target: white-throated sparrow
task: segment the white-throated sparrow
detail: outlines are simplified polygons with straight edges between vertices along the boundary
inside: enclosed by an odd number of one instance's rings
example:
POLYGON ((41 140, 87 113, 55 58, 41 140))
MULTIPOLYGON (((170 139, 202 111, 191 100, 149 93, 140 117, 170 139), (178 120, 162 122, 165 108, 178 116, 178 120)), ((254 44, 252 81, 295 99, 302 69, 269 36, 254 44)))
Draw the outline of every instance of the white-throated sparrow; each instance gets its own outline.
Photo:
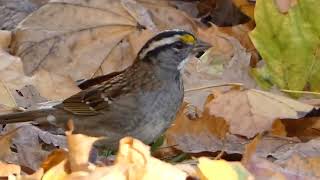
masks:
POLYGON ((59 126, 64 126, 68 119, 73 119, 76 133, 81 133, 93 136, 106 136, 107 138, 98 142, 113 148, 118 144, 119 139, 125 136, 132 136, 141 140, 146 143, 150 143, 167 129, 173 120, 183 100, 184 93, 181 74, 181 70, 189 55, 193 53, 208 48, 208 45, 199 41, 189 32, 182 30, 169 30, 160 33, 148 41, 142 48, 138 54, 136 61, 128 68, 123 71, 102 76, 86 81, 79 85, 82 91, 70 97, 63 101, 50 106, 47 103, 45 108, 41 107, 38 109, 4 115, 0 115, 0 124, 3 124, 28 121, 42 122, 44 120, 59 126))

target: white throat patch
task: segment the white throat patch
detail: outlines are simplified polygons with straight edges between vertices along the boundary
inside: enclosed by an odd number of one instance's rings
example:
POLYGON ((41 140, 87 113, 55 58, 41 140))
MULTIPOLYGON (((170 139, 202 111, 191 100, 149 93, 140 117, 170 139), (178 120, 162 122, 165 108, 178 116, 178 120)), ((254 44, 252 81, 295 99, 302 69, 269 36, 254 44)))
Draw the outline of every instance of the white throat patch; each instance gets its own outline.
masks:
POLYGON ((174 36, 165 38, 158 41, 155 41, 150 44, 149 45, 146 49, 142 50, 142 51, 139 55, 139 59, 143 59, 146 55, 149 52, 157 48, 158 47, 168 44, 171 44, 177 41, 179 41, 179 39, 180 35, 176 35, 174 36))
POLYGON ((185 65, 191 58, 190 54, 189 56, 182 61, 180 63, 177 68, 178 70, 182 70, 185 65))

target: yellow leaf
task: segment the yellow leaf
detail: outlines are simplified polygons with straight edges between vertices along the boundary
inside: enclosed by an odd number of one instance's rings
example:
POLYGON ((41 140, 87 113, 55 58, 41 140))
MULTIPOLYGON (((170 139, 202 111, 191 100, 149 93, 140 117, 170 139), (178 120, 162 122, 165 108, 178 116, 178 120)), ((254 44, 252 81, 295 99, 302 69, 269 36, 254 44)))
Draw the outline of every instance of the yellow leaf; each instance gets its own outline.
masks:
POLYGON ((225 179, 232 180, 236 180, 238 179, 238 175, 236 171, 233 168, 231 164, 224 160, 211 160, 207 158, 203 157, 202 156, 199 160, 198 168, 199 168, 203 176, 202 180, 203 179, 207 179, 210 180, 214 179, 215 180, 227 180, 225 179))

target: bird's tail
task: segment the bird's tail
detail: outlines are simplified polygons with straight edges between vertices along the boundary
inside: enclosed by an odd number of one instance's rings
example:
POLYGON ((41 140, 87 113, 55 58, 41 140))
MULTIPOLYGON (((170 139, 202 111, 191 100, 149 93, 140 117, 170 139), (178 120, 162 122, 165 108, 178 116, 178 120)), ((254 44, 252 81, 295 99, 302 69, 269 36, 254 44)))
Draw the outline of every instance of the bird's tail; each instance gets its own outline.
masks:
POLYGON ((43 117, 49 117, 47 116, 54 112, 55 109, 51 108, 53 109, 47 109, 33 110, 21 112, 17 112, 8 114, 0 115, 0 124, 6 124, 24 122, 33 121, 43 117))
POLYGON ((58 110, 52 106, 57 105, 57 101, 49 101, 51 102, 39 103, 37 106, 37 107, 32 110, 28 110, 21 112, 15 112, 13 113, 0 115, 0 124, 6 124, 24 122, 33 121, 37 120, 41 118, 45 119, 49 119, 49 115, 54 114, 58 110))

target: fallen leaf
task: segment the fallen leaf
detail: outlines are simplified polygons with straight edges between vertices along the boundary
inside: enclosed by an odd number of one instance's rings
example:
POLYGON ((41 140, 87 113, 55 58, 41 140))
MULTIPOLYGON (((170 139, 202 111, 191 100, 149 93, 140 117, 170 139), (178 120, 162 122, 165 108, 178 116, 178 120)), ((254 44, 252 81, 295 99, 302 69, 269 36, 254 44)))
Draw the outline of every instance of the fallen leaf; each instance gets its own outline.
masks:
POLYGON ((298 175, 304 177, 304 179, 319 179, 320 177, 319 169, 320 157, 306 157, 300 156, 296 154, 294 154, 284 163, 280 165, 287 171, 292 172, 293 172, 298 175))
POLYGON ((239 163, 235 163, 235 162, 231 163, 224 160, 211 160, 207 158, 203 157, 201 157, 200 159, 199 157, 199 162, 198 167, 200 171, 203 176, 204 177, 200 179, 206 179, 211 180, 209 179, 224 180, 226 179, 231 180, 236 180, 241 179, 254 180, 253 176, 251 176, 249 172, 247 172, 245 168, 239 163))
POLYGON ((0 161, 0 177, 6 176, 4 177, 6 177, 10 175, 15 174, 17 175, 20 174, 21 170, 21 167, 17 165, 13 164, 8 164, 0 161))
POLYGON ((12 146, 16 148, 17 153, 13 154, 13 155, 6 158, 8 162, 19 164, 34 170, 37 170, 40 166, 49 153, 48 150, 43 149, 42 146, 44 144, 48 144, 57 147, 65 148, 66 144, 65 137, 60 135, 54 135, 48 132, 42 130, 34 126, 24 123, 14 124, 6 125, 4 132, 9 132, 14 129, 19 128, 16 133, 12 140, 12 146))
POLYGON ((183 74, 185 90, 185 100, 195 106, 203 112, 203 105, 208 95, 212 92, 213 86, 231 83, 240 83, 249 88, 255 88, 256 84, 249 74, 250 66, 250 55, 245 48, 244 49, 238 40, 222 32, 217 28, 212 27, 208 29, 199 29, 198 32, 200 38, 205 40, 214 46, 214 47, 205 52, 205 54, 201 56, 200 61, 196 59, 191 59, 189 63, 186 67, 183 74))
POLYGON ((267 160, 263 158, 259 158, 255 156, 253 156, 247 164, 246 167, 251 174, 257 179, 265 179, 267 176, 267 179, 274 179, 281 180, 294 179, 301 178, 301 175, 300 177, 293 174, 293 173, 285 171, 282 167, 267 160))
POLYGON ((246 0, 233 0, 233 2, 241 11, 242 12, 251 18, 254 19, 254 10, 255 4, 253 2, 246 0))
POLYGON ((295 120, 293 119, 283 119, 279 120, 279 121, 283 127, 287 137, 296 137, 305 142, 319 137, 320 135, 320 130, 319 132, 320 126, 319 117, 309 117, 307 118, 303 118, 295 120))
POLYGON ((51 73, 42 69, 35 74, 31 77, 29 77, 24 74, 23 65, 19 57, 12 56, 0 49, 0 79, 7 88, 13 91, 22 89, 25 85, 33 85, 42 97, 49 99, 59 99, 68 97, 75 93, 79 91, 79 89, 74 81, 69 77, 51 73), (64 88, 55 88, 61 85, 62 83, 64 88))
POLYGON ((42 162, 41 168, 42 168, 44 172, 48 171, 48 170, 57 165, 64 160, 67 159, 67 152, 65 150, 61 149, 56 149, 58 150, 55 150, 49 154, 45 161, 42 162))
MULTIPOLYGON (((260 86, 264 88, 270 88, 273 84, 277 86, 281 89, 294 90, 308 90, 318 92, 320 91, 320 76, 318 72, 320 71, 319 50, 319 41, 318 37, 319 31, 319 22, 309 17, 317 17, 319 14, 318 8, 320 4, 320 1, 312 1, 304 0, 300 1, 285 14, 279 12, 274 1, 257 0, 255 11, 256 28, 250 33, 250 37, 253 43, 263 58, 266 65, 261 68, 257 68, 252 71, 253 74, 260 86), (302 33, 306 36, 301 36, 302 33)), ((290 94, 294 96, 299 96, 299 94, 290 94)))
POLYGON ((213 23, 219 26, 231 26, 235 25, 242 24, 250 20, 250 18, 243 13, 242 14, 241 7, 237 7, 233 1, 234 0, 203 0, 198 3, 199 16, 203 16, 202 21, 203 23, 208 24, 213 23))
POLYGON ((11 31, 0 30, 0 49, 5 49, 9 48, 9 46, 11 42, 12 38, 12 34, 11 31))
POLYGON ((214 152, 222 150, 232 153, 242 152, 243 150, 241 139, 231 135, 227 133, 229 128, 227 123, 221 118, 216 118, 204 113, 198 118, 194 119, 189 119, 185 112, 187 104, 184 104, 178 113, 176 119, 171 127, 167 130, 166 135, 168 146, 172 146, 185 152, 190 152, 194 153, 206 151, 214 152))
POLYGON ((93 143, 99 139, 100 138, 85 136, 87 135, 77 134, 72 134, 71 132, 67 132, 67 138, 69 150, 68 156, 69 155, 68 159, 70 164, 71 171, 75 172, 78 171, 82 171, 87 170, 87 169, 89 165, 89 157, 90 153, 93 143))
MULTIPOLYGON (((160 6, 150 3, 139 3, 139 1, 129 0, 116 1, 106 0, 100 2, 82 1, 63 1, 57 0, 43 6, 23 21, 15 32, 15 40, 12 45, 14 48, 14 53, 22 58, 26 74, 30 75, 41 69, 61 75, 70 76, 73 80, 86 79, 98 75, 101 70, 104 75, 113 71, 119 71, 131 65, 135 57, 134 52, 129 53, 125 53, 127 56, 112 58, 115 54, 113 53, 114 49, 119 50, 118 44, 123 52, 128 52, 132 46, 128 40, 128 37, 136 32, 141 32, 141 25, 151 30, 157 28, 157 30, 165 29, 175 27, 192 30, 193 22, 182 12, 168 6, 160 6), (105 63, 110 64, 111 59, 122 62, 110 72, 100 68, 105 67, 105 63), (62 8, 64 9, 63 13, 55 11, 62 8), (112 55, 110 60, 109 55, 112 55)), ((143 46, 144 42, 140 42, 139 47, 143 46)))
POLYGON ((275 120, 280 118, 285 119, 298 119, 303 117, 314 108, 314 107, 288 98, 276 95, 263 91, 252 89, 243 91, 233 90, 228 92, 219 96, 218 96, 207 105, 209 109, 210 114, 219 117, 223 118, 227 121, 230 126, 230 131, 232 134, 236 134, 244 136, 251 138, 258 133, 266 131, 271 129, 272 125, 275 120))
POLYGON ((11 153, 11 149, 10 148, 12 139, 16 134, 16 133, 19 128, 17 128, 5 134, 0 136, 0 148, 1 146, 0 155, 0 160, 3 160, 7 155, 11 153))
POLYGON ((0 79, 0 99, 1 105, 3 105, 9 108, 15 108, 17 106, 15 100, 10 92, 10 91, 0 79))
POLYGON ((67 164, 67 160, 64 160, 60 162, 60 163, 55 166, 51 168, 42 176, 42 180, 58 180, 67 179, 68 175, 70 172, 66 168, 67 164))
POLYGON ((187 174, 176 167, 152 157, 150 153, 150 147, 146 146, 142 142, 132 138, 127 137, 120 140, 120 145, 118 155, 117 153, 116 163, 130 165, 126 173, 126 177, 129 179, 185 179, 187 176, 187 174))
POLYGON ((320 138, 315 138, 317 139, 314 139, 304 143, 292 143, 291 147, 287 149, 282 149, 283 147, 278 148, 278 149, 273 151, 273 153, 271 153, 272 156, 277 159, 274 163, 281 164, 288 161, 294 154, 298 155, 302 157, 312 158, 316 158, 319 157, 319 153, 318 149, 320 148, 320 138))
POLYGON ((256 136, 250 143, 249 143, 245 146, 245 150, 243 154, 242 160, 241 161, 243 165, 247 165, 253 155, 255 155, 257 149, 257 145, 260 143, 261 139, 261 135, 256 136))
POLYGON ((35 172, 35 173, 28 175, 24 175, 19 177, 19 175, 17 179, 24 180, 41 180, 44 173, 44 171, 41 167, 40 169, 35 172))
POLYGON ((14 29, 19 22, 21 21, 29 14, 44 4, 48 2, 48 0, 26 0, 22 1, 18 0, 2 0, 0 3, 0 29, 4 29, 9 30, 14 29))
MULTIPOLYGON (((273 122, 271 131, 270 131, 272 135, 279 136, 281 136, 286 137, 288 133, 287 133, 285 125, 283 124, 281 120, 278 119, 273 122)), ((293 119, 292 122, 294 121, 293 119)), ((294 136, 289 136, 292 137, 294 136)))

